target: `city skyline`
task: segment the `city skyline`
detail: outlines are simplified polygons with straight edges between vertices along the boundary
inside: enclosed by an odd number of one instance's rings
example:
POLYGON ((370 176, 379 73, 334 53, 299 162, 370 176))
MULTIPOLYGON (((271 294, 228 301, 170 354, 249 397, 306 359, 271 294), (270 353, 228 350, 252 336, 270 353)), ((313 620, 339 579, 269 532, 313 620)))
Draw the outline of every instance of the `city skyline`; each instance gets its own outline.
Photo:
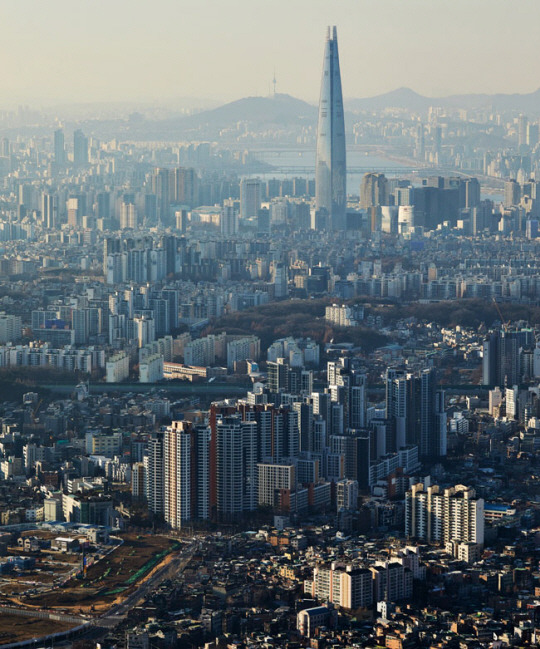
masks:
POLYGON ((448 6, 423 0, 412 0, 404 6, 390 1, 357 3, 347 0, 330 8, 325 3, 300 1, 291 6, 277 0, 261 19, 261 13, 244 0, 235 0, 206 12, 200 4, 159 1, 153 5, 153 14, 168 16, 154 27, 145 2, 131 2, 129 15, 122 6, 108 6, 105 19, 100 2, 81 8, 62 0, 47 6, 26 1, 5 9, 0 50, 8 63, 4 80, 4 103, 30 101, 42 104, 80 102, 160 100, 167 101, 180 97, 199 97, 225 101, 244 96, 262 96, 270 94, 275 69, 278 90, 315 103, 318 74, 309 63, 317 56, 320 31, 328 24, 337 24, 346 47, 342 52, 344 75, 348 78, 347 97, 369 97, 406 85, 429 97, 472 92, 529 92, 540 86, 540 75, 523 62, 536 60, 532 40, 518 37, 520 26, 540 18, 540 5, 529 0, 512 7, 508 2, 480 0, 472 5, 461 0, 448 6), (308 7, 310 14, 310 29, 300 29, 308 7), (44 39, 42 33, 56 33, 60 38, 44 39), (469 20, 462 20, 465 11, 469 20))
POLYGON ((480 94, 498 84, 512 90, 534 83, 536 51, 524 27, 540 17, 539 0, 510 5, 507 0, 407 0, 314 0, 208 3, 190 0, 119 3, 21 0, 0 24, 0 49, 6 62, 2 97, 15 107, 0 114, 0 649, 60 645, 75 649, 244 649, 354 647, 484 649, 540 646, 540 91, 525 94, 480 94), (39 98, 14 103, 18 91, 39 98), (42 103, 67 96, 72 105, 42 103), (458 87, 478 93, 447 96, 458 87), (219 108, 200 97, 222 97, 219 108))

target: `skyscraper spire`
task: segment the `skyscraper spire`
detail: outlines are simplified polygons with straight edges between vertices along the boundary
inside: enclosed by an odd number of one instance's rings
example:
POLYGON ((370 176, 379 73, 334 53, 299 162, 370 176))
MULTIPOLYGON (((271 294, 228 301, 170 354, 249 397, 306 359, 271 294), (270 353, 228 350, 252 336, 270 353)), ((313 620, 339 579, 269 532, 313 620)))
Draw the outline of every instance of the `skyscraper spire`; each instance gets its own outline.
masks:
POLYGON ((328 27, 324 54, 319 107, 317 142, 316 177, 316 209, 326 211, 329 228, 336 230, 345 229, 346 189, 346 156, 344 114, 337 40, 337 28, 328 27))

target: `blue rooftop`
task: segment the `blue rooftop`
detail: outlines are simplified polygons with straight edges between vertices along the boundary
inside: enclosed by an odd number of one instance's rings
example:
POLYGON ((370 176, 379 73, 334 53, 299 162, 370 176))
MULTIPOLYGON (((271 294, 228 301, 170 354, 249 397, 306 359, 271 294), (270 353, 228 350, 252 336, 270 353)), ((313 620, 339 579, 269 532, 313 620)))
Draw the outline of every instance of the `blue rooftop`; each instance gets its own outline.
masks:
POLYGON ((493 503, 486 503, 484 507, 484 511, 488 510, 495 511, 506 511, 512 508, 508 505, 493 503))

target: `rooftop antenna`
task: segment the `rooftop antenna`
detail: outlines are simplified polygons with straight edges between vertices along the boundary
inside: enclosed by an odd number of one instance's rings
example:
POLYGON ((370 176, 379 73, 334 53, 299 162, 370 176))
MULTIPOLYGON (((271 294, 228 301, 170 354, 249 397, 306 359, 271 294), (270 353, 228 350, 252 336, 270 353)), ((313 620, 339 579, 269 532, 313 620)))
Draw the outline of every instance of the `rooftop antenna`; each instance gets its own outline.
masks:
POLYGON ((273 84, 273 90, 274 98, 276 95, 276 88, 277 82, 276 77, 275 70, 274 68, 274 73, 272 82, 273 84))

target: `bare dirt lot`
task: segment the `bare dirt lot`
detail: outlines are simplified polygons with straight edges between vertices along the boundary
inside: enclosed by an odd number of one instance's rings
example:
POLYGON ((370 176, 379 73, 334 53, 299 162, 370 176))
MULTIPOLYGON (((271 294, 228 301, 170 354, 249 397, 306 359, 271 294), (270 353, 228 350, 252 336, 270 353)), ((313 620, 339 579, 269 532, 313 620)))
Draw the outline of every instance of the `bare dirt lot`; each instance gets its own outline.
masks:
POLYGON ((116 599, 122 599, 134 589, 136 584, 164 560, 169 552, 175 548, 174 541, 165 537, 157 536, 138 536, 134 534, 122 535, 124 543, 99 561, 89 567, 85 578, 72 578, 62 587, 35 595, 21 597, 18 601, 24 605, 45 608, 61 608, 76 613, 80 612, 99 611, 108 608, 116 599))
POLYGON ((75 626, 75 624, 32 618, 4 613, 0 613, 0 645, 23 641, 65 631, 75 626))

